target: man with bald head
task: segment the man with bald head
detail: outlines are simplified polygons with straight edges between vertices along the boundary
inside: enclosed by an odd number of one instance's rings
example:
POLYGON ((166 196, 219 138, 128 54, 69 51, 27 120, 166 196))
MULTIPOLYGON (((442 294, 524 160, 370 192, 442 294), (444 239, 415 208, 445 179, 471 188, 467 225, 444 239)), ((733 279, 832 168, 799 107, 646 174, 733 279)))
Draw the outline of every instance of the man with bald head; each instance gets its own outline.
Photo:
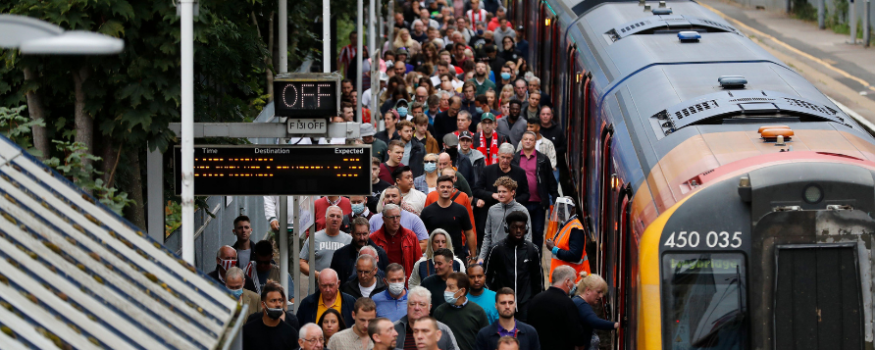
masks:
MULTIPOLYGON (((208 274, 211 277, 223 285, 225 284, 225 275, 228 269, 237 266, 237 252, 232 246, 224 245, 218 250, 216 258, 216 269, 208 274)), ((257 289, 252 280, 247 276, 243 285, 244 288, 257 293, 257 289)))
POLYGON ((356 300, 353 296, 340 292, 340 283, 336 271, 330 268, 325 268, 319 272, 317 281, 318 287, 315 293, 308 296, 301 301, 296 315, 300 323, 305 324, 311 322, 316 322, 327 309, 334 309, 342 314, 345 324, 351 325, 355 322, 352 315, 354 305, 356 300))
MULTIPOLYGON (((439 154, 438 161, 438 170, 441 172, 440 175, 451 175, 455 177, 454 187, 460 190, 470 197, 472 197, 473 193, 470 184, 463 174, 457 172, 452 163, 451 156, 445 152, 439 154), (453 172, 451 174, 443 172, 448 169, 453 172)), ((427 205, 431 203, 427 201, 427 205)))
POLYGON ((311 263, 314 263, 313 267, 317 273, 323 269, 330 267, 331 262, 335 251, 351 243, 353 238, 347 233, 340 230, 341 225, 344 217, 344 213, 340 207, 331 205, 327 208, 325 213, 326 219, 326 225, 324 229, 316 232, 314 237, 315 241, 315 262, 309 262, 309 248, 310 240, 306 240, 300 252, 300 272, 309 277, 311 270, 311 263))

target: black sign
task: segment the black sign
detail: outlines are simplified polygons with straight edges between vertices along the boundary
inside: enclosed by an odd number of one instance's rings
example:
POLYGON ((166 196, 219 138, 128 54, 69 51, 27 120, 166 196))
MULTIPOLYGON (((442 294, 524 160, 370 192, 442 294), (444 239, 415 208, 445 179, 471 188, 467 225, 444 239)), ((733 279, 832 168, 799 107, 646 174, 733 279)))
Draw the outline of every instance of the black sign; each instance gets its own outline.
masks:
POLYGON ((274 82, 275 114, 279 116, 298 118, 331 117, 338 115, 341 96, 340 89, 340 76, 335 73, 301 73, 299 74, 284 74, 277 76, 274 82))
MULTIPOLYGON (((371 146, 298 146, 286 145, 270 146, 248 145, 197 145, 194 150, 194 195, 371 195, 371 146)), ((181 148, 176 146, 174 156, 176 193, 181 194, 181 148)))

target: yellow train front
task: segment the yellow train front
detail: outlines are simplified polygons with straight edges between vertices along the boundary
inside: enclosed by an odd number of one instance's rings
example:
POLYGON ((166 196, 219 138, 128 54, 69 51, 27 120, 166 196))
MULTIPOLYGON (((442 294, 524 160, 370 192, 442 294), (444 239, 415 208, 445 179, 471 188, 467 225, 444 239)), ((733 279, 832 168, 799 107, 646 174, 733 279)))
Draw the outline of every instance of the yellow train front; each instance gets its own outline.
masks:
POLYGON ((511 22, 522 25, 530 47, 525 57, 551 101, 569 140, 562 177, 563 191, 579 200, 580 217, 594 243, 586 246, 591 265, 609 283, 609 293, 603 300, 606 317, 624 324, 602 343, 612 349, 873 349, 873 244, 875 240, 875 139, 798 73, 769 54, 716 14, 691 1, 509 0, 511 22))

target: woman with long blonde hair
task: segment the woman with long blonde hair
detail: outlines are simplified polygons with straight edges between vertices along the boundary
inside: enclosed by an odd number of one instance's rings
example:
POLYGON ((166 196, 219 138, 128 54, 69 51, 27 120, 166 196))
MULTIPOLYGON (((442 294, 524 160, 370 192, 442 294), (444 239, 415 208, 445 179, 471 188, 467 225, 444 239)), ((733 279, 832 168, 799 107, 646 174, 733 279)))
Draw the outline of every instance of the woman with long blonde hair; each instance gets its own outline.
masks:
POLYGON ((507 84, 502 87, 499 97, 498 102, 499 106, 503 105, 503 104, 512 100, 514 95, 513 84, 507 84))
POLYGON ((596 315, 592 308, 607 292, 607 285, 605 281, 601 276, 594 274, 588 274, 584 271, 581 271, 579 280, 577 283, 575 296, 571 299, 577 307, 583 330, 582 337, 587 340, 589 345, 583 348, 589 350, 599 349, 599 341, 598 336, 593 333, 594 329, 608 330, 619 329, 619 322, 612 322, 601 319, 596 315))
POLYGON ((417 55, 421 50, 421 46, 418 42, 411 38, 409 30, 405 28, 400 30, 393 44, 395 50, 402 48, 406 48, 411 56, 417 55))

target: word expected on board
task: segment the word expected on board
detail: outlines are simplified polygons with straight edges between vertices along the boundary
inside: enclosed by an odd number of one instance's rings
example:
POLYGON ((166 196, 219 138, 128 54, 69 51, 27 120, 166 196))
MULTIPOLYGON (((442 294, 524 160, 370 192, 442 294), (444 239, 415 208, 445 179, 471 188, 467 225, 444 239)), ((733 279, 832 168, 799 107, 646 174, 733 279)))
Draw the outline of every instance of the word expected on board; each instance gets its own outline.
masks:
MULTIPOLYGON (((327 145, 323 146, 266 145, 197 145, 194 150, 194 195, 370 195, 372 182, 370 169, 371 155, 370 145, 348 146, 327 145)), ((181 152, 178 145, 175 150, 174 171, 177 195, 181 192, 181 152)))

